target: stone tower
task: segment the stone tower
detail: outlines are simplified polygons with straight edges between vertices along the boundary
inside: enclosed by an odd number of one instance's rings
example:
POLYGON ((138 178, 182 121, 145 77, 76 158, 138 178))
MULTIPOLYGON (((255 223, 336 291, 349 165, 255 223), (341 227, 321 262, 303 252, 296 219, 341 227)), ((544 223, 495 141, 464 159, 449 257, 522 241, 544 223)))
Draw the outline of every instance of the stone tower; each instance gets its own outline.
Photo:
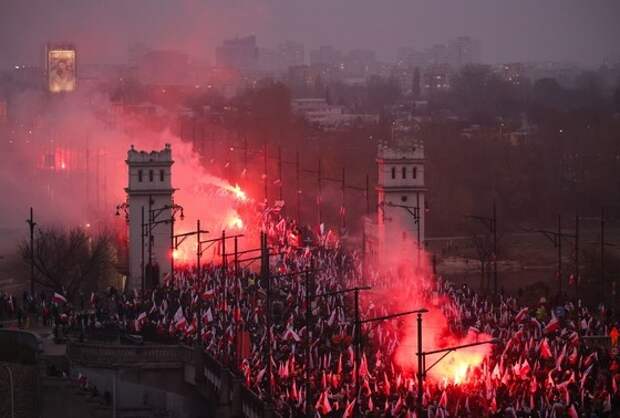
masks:
MULTIPOLYGON (((414 137, 416 129, 410 119, 394 122, 392 129, 392 141, 380 144, 377 155, 378 177, 377 187, 378 205, 376 229, 377 251, 380 260, 389 263, 398 250, 405 249, 404 257, 409 260, 418 261, 424 247, 425 233, 425 198, 426 190, 424 180, 424 143, 414 137)), ((399 257, 403 257, 399 252, 399 257)))
POLYGON ((128 289, 142 288, 143 283, 146 288, 150 287, 171 270, 171 254, 173 229, 174 225, 171 221, 174 189, 171 180, 171 167, 174 162, 172 158, 171 146, 166 144, 164 150, 148 152, 135 150, 132 144, 126 161, 128 168, 128 185, 126 189, 127 195, 129 226, 129 279, 127 285, 128 289))

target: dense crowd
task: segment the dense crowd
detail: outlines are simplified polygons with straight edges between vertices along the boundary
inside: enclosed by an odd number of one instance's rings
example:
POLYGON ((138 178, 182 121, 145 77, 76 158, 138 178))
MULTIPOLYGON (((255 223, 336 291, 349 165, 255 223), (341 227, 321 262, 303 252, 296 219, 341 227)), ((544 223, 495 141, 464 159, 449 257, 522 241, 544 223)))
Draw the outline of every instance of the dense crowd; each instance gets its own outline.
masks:
MULTIPOLYGON (((236 370, 262 399, 270 399, 283 416, 304 416, 307 405, 321 416, 353 416, 356 407, 363 416, 415 417, 417 379, 414 371, 394 363, 394 356, 403 339, 403 317, 378 322, 363 329, 361 362, 357 368, 354 353, 353 293, 340 291, 362 284, 371 286, 374 291, 361 293, 361 318, 374 318, 393 313, 395 308, 382 290, 390 291, 407 273, 400 271, 377 273, 364 265, 361 255, 343 250, 332 233, 319 233, 312 244, 301 238, 309 233, 275 213, 265 218, 263 226, 272 252, 279 254, 271 258, 269 283, 260 273, 241 266, 203 265, 199 275, 194 268, 186 268, 165 279, 160 286, 143 294, 136 291, 123 293, 113 290, 80 298, 74 306, 65 302, 61 289, 51 297, 41 294, 35 300, 25 293, 20 304, 9 295, 0 295, 0 316, 19 316, 21 321, 30 311, 58 329, 105 329, 112 326, 152 339, 199 344, 214 358, 236 370), (359 375, 359 406, 355 402, 354 375, 359 375), (273 308, 267 311, 267 300, 273 308)), ((616 317, 606 306, 586 307, 579 300, 550 304, 544 298, 535 306, 521 306, 515 297, 485 298, 465 285, 457 286, 447 280, 417 273, 415 284, 398 287, 400 300, 410 297, 445 316, 451 334, 458 336, 477 333, 499 340, 482 363, 468 370, 464 380, 428 378, 424 387, 423 405, 428 417, 605 417, 620 416, 620 363, 616 317)))

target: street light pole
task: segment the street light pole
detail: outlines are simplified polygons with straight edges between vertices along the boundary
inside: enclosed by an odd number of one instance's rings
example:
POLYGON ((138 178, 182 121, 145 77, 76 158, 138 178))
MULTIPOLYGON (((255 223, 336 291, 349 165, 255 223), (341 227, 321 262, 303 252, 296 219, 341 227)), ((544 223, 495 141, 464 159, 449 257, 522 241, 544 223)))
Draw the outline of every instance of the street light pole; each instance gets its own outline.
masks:
POLYGON ((30 218, 26 221, 29 226, 30 232, 30 291, 31 295, 35 300, 34 293, 34 229, 36 225, 33 215, 33 209, 34 208, 30 207, 30 218))
POLYGON ((423 337, 422 330, 422 314, 418 312, 417 317, 417 339, 418 341, 417 346, 418 368, 417 379, 418 377, 417 394, 417 416, 422 418, 423 414, 423 389, 424 373, 423 358, 422 354, 423 350, 422 337, 423 337))

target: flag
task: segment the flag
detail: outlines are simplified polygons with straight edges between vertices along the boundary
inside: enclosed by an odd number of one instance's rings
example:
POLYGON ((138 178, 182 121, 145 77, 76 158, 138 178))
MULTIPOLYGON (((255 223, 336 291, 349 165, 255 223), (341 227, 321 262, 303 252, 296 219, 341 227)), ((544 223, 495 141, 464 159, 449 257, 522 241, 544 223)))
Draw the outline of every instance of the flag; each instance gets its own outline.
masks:
POLYGON ((52 301, 57 304, 63 303, 67 303, 67 300, 63 295, 56 292, 53 294, 52 301))
POLYGON ((204 301, 207 301, 211 299, 215 296, 215 290, 213 289, 206 289, 202 294, 201 296, 204 301))
POLYGON ((323 415, 325 415, 329 414, 332 410, 328 397, 327 393, 325 390, 320 396, 315 406, 315 409, 323 415))
POLYGON ((180 305, 174 316, 174 324, 176 329, 179 330, 185 328, 186 323, 186 319, 183 313, 182 307, 180 305))
POLYGON ((571 404, 571 405, 568 410, 568 414, 570 418, 579 418, 579 416, 575 408, 574 404, 571 404))
POLYGON ((552 354, 547 338, 544 338, 541 344, 540 349, 540 354, 542 358, 547 359, 552 358, 552 354))
POLYGON ((205 316, 207 323, 209 323, 213 321, 213 315, 211 311, 211 307, 210 306, 206 312, 205 316))
POLYGON ((302 340, 301 339, 297 333, 291 328, 287 328, 287 329, 282 338, 286 341, 294 340, 295 342, 299 342, 302 340))
POLYGON ((447 392, 444 390, 441 396, 439 403, 439 407, 446 409, 447 408, 448 400, 447 392))
POLYGON ((384 389, 385 395, 389 397, 390 393, 390 383, 388 379, 387 375, 384 371, 384 389))
POLYGON ((525 318, 528 313, 528 307, 525 307, 518 312, 514 319, 515 322, 520 322, 525 318))
POLYGON ((548 323, 545 327, 544 329, 544 333, 549 334, 550 334, 559 330, 560 326, 560 322, 558 319, 554 317, 548 323))
POLYGON ((352 401, 348 402, 346 407, 342 418, 353 418, 354 406, 356 401, 354 398, 352 401))

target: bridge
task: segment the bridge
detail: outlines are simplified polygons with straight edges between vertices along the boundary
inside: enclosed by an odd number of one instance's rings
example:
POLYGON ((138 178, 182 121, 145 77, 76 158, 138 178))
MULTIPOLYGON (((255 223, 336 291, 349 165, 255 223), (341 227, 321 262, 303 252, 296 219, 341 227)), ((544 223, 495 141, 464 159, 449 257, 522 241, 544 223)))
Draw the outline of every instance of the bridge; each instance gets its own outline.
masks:
POLYGON ((101 387, 111 387, 112 399, 112 412, 121 409, 123 394, 138 395, 134 385, 186 396, 190 390, 199 395, 198 403, 202 403, 202 416, 229 418, 279 418, 272 407, 263 401, 251 390, 245 386, 243 378, 238 376, 199 347, 157 344, 130 345, 87 342, 83 343, 70 341, 67 345, 66 354, 71 370, 77 370, 96 380, 101 387))

